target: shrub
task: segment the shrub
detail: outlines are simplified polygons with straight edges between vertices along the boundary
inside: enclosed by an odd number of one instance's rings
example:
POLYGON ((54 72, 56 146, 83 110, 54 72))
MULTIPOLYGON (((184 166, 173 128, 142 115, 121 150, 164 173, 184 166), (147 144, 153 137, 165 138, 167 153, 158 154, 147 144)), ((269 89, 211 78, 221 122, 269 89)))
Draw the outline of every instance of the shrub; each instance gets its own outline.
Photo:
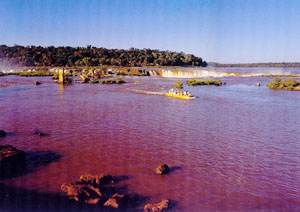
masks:
POLYGON ((183 83, 180 81, 175 81, 174 84, 174 88, 177 89, 182 89, 183 87, 183 83))
POLYGON ((291 80, 283 81, 285 85, 285 86, 290 87, 294 87, 298 85, 298 82, 294 79, 289 79, 291 80))

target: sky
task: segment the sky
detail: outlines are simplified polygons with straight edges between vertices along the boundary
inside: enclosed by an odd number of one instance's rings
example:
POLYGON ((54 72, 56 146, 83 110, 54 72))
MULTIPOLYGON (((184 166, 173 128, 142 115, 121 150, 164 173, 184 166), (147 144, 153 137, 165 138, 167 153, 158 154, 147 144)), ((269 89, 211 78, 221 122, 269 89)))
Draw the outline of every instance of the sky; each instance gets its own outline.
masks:
POLYGON ((141 49, 146 48, 182 52, 201 57, 208 62, 231 63, 280 62, 300 62, 300 0, 294 0, 0 0, 0 43, 11 46, 15 45, 66 46, 84 46, 91 45, 97 47, 128 49, 132 47, 141 49))

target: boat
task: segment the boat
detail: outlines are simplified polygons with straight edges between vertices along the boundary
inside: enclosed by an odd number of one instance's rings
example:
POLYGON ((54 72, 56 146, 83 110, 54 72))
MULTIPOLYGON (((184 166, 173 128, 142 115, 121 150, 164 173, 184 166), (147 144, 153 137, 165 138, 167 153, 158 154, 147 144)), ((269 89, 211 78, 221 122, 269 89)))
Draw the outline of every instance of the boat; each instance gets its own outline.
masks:
POLYGON ((188 99, 188 100, 197 98, 192 94, 191 94, 187 91, 183 91, 174 89, 170 89, 168 93, 166 95, 170 97, 174 97, 184 99, 188 99))

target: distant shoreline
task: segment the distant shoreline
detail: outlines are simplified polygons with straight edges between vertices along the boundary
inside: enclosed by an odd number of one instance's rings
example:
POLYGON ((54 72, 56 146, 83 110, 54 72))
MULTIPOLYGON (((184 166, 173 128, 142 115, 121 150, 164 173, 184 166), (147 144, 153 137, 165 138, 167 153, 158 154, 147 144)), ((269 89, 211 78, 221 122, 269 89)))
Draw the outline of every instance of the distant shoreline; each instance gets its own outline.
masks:
POLYGON ((284 62, 280 63, 271 63, 273 62, 267 63, 245 63, 231 64, 227 64, 212 62, 208 62, 208 66, 217 67, 238 67, 253 68, 257 67, 257 68, 261 67, 265 68, 269 67, 270 68, 300 68, 300 63, 297 62, 289 63, 284 62))

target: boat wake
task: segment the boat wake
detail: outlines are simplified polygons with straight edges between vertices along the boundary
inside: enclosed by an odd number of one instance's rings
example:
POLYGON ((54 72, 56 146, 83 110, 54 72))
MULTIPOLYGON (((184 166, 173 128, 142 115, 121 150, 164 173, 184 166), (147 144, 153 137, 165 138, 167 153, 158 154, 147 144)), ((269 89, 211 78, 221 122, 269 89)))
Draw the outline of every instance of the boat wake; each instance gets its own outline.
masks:
POLYGON ((137 90, 130 90, 133 92, 138 94, 142 94, 155 95, 160 95, 165 96, 168 94, 165 92, 155 92, 151 91, 137 90))

